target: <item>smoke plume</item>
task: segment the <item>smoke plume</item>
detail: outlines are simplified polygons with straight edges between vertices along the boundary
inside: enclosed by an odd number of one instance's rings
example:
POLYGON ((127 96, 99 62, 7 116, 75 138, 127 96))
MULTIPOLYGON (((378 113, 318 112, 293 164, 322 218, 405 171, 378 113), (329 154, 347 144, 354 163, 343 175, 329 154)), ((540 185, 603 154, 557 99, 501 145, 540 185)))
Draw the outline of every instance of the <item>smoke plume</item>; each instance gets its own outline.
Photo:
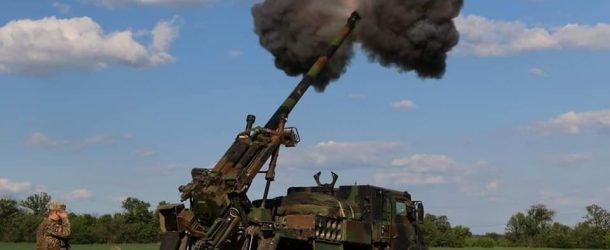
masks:
POLYGON ((464 0, 265 0, 264 2, 254 5, 251 11, 254 17, 255 31, 259 36, 261 45, 273 54, 276 66, 287 74, 293 76, 305 73, 320 54, 326 50, 329 42, 346 22, 347 18, 352 11, 357 10, 362 17, 354 32, 340 48, 320 75, 314 86, 318 91, 323 91, 330 81, 337 80, 345 70, 353 55, 354 43, 358 42, 370 59, 384 66, 398 68, 400 72, 415 71, 421 78, 441 78, 445 71, 447 53, 457 44, 459 36, 452 19, 458 15, 464 0))

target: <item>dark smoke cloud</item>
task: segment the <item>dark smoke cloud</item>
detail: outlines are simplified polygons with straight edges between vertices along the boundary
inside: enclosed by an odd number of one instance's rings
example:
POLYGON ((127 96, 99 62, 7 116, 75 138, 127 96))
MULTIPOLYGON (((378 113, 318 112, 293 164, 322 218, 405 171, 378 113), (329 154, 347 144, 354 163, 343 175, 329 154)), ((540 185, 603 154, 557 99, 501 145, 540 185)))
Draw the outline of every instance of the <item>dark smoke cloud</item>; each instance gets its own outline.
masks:
POLYGON ((256 32, 259 36, 261 45, 273 54, 276 66, 292 76, 305 73, 316 59, 318 55, 326 50, 329 42, 344 24, 351 11, 357 9, 362 17, 354 32, 330 61, 326 68, 321 72, 318 81, 313 85, 321 92, 330 81, 338 79, 345 70, 353 54, 354 42, 359 42, 371 60, 386 66, 396 67, 401 71, 415 71, 421 78, 441 78, 445 71, 447 52, 456 45, 459 36, 452 19, 458 15, 464 0, 266 0, 252 7, 256 32))
MULTIPOLYGON (((294 76, 305 73, 321 53, 325 51, 329 42, 345 23, 346 18, 335 11, 341 8, 337 1, 321 0, 268 0, 254 6, 252 10, 255 26, 255 31, 259 36, 261 45, 271 52, 275 58, 275 65, 289 75, 294 76)), ((338 79, 345 69, 353 53, 353 42, 349 41, 343 44, 326 68, 321 71, 317 82, 313 84, 318 90, 322 90, 331 80, 338 79)))

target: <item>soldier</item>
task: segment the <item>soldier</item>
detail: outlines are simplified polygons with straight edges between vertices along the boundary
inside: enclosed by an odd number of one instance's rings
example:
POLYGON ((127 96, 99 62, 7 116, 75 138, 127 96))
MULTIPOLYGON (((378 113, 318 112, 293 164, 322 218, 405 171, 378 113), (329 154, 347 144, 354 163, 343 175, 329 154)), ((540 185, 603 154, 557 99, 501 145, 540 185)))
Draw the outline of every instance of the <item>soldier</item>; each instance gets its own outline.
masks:
POLYGON ((64 204, 57 202, 51 202, 48 206, 49 212, 47 217, 38 225, 36 238, 37 240, 37 250, 66 250, 70 249, 68 242, 71 232, 71 228, 66 211, 66 207, 64 204))

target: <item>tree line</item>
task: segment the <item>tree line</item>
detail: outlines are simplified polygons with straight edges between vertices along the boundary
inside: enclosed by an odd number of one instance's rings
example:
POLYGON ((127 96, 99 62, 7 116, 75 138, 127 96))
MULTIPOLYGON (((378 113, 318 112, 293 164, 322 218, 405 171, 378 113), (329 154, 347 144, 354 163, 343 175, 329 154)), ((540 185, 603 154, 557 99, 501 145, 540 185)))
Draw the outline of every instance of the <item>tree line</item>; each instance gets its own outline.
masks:
POLYGON ((523 247, 550 248, 579 248, 610 249, 610 214, 606 209, 594 204, 586 207, 586 214, 582 221, 573 226, 565 225, 554 221, 555 211, 542 204, 531 205, 525 212, 517 212, 508 219, 504 234, 494 233, 487 233, 483 235, 473 235, 468 227, 460 226, 452 227, 447 217, 428 214, 424 217, 423 229, 427 246, 438 247, 523 247))
MULTIPOLYGON (((606 209, 594 204, 586 207, 586 214, 582 221, 573 226, 564 225, 553 220, 556 212, 542 204, 531 205, 525 212, 517 212, 508 219, 504 234, 490 233, 482 235, 473 235, 468 227, 459 225, 452 226, 447 216, 441 215, 426 214, 423 222, 420 226, 424 233, 426 245, 430 247, 539 247, 562 248, 587 248, 610 249, 610 214, 606 209)), ((119 213, 99 215, 70 213, 69 217, 72 228, 72 243, 77 244, 106 243, 151 243, 159 241, 159 217, 157 212, 151 209, 150 203, 129 196, 122 203, 123 211, 119 213)), ((9 242, 35 242, 35 232, 38 225, 46 215, 51 196, 45 193, 39 193, 20 201, 10 198, 0 198, 0 241, 9 242)))
MULTIPOLYGON (((150 211, 150 204, 136 198, 128 197, 122 203, 123 211, 119 213, 99 215, 69 213, 72 235, 71 243, 76 244, 109 243, 144 243, 159 242, 159 217, 156 211, 150 211)), ((47 206, 52 198, 46 192, 30 196, 23 200, 19 201, 9 198, 0 198, 0 241, 9 242, 34 242, 37 226, 47 214, 47 206)))

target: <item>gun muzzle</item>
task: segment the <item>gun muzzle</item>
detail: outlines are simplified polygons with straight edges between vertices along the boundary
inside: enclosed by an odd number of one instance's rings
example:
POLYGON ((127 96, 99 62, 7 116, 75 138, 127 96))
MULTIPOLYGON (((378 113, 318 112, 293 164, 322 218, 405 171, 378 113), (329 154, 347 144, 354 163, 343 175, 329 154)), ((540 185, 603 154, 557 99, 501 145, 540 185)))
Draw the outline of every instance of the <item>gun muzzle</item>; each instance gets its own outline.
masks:
POLYGON ((307 72, 299 83, 276 111, 266 124, 265 128, 273 130, 278 128, 281 117, 287 118, 290 113, 300 99, 305 93, 309 87, 316 79, 319 73, 326 65, 341 45, 353 30, 356 24, 361 18, 359 14, 356 11, 352 12, 345 25, 337 36, 331 41, 330 46, 326 52, 320 56, 307 72))
POLYGON ((353 28, 357 21, 358 21, 362 18, 361 17, 357 11, 353 11, 355 12, 352 12, 348 20, 347 24, 353 28))

